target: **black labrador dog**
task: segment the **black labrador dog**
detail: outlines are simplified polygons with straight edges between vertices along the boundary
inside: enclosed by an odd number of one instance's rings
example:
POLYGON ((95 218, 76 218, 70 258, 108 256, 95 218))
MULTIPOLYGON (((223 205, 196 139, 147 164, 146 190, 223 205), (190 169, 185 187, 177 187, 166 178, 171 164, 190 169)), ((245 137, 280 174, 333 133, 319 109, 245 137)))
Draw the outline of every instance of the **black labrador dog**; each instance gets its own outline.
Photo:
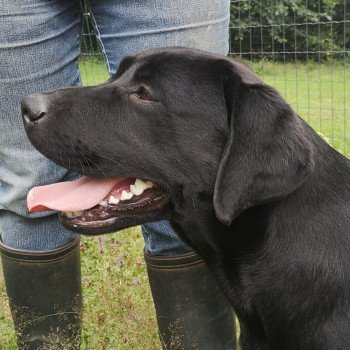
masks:
POLYGON ((73 230, 87 234, 99 234, 150 221, 168 219, 185 240, 202 256, 219 281, 228 299, 232 304, 240 321, 242 350, 350 350, 350 162, 326 143, 300 118, 274 89, 267 85, 243 63, 197 50, 181 48, 153 49, 124 59, 116 75, 101 86, 70 88, 25 97, 22 102, 22 112, 26 131, 33 145, 48 158, 72 171, 88 176, 80 179, 82 198, 63 198, 60 205, 49 207, 42 193, 32 195, 32 211, 47 208, 67 211, 61 214, 62 223, 73 230), (95 198, 83 198, 89 185, 93 187, 107 187, 95 198), (89 204, 74 207, 74 202, 89 204))

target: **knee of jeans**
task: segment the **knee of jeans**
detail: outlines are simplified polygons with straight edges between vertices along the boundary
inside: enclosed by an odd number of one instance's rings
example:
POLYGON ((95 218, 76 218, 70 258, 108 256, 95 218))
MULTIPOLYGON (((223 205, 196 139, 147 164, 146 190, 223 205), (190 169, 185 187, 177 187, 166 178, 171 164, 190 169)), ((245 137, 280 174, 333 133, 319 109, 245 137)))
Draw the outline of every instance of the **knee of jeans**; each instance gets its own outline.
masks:
POLYGON ((47 213, 29 213, 27 206, 27 196, 30 189, 36 186, 44 185, 61 181, 67 177, 67 171, 45 159, 39 167, 36 163, 32 164, 28 163, 24 165, 19 164, 17 168, 9 168, 0 167, 0 210, 3 210, 13 212, 23 217, 32 218, 47 216, 47 213))
POLYGON ((7 211, 12 212, 24 218, 38 218, 43 217, 48 215, 44 212, 30 213, 27 206, 27 194, 31 188, 19 188, 1 185, 0 188, 0 196, 2 196, 0 206, 0 211, 7 211))
POLYGON ((77 237, 76 233, 69 231, 63 227, 57 218, 57 215, 51 215, 46 217, 35 219, 30 219, 22 217, 11 212, 0 212, 0 238, 3 244, 6 246, 14 249, 34 251, 50 251, 59 248, 68 244, 77 237))

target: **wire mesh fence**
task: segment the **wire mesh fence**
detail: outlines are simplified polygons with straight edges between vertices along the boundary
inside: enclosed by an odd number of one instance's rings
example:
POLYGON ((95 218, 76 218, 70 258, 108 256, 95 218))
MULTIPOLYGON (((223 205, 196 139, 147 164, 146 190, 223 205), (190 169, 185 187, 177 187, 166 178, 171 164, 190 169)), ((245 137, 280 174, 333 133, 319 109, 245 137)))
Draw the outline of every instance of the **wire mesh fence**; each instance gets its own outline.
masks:
POLYGON ((251 0, 231 0, 230 50, 230 55, 250 62, 256 72, 268 83, 276 87, 297 112, 333 146, 346 155, 350 156, 350 50, 350 3, 346 0, 323 1, 305 0, 288 0, 284 1, 266 0, 255 1, 251 0))
MULTIPOLYGON (((247 61, 265 82, 275 87, 301 116, 322 136, 334 147, 344 154, 350 157, 350 5, 349 0, 231 0, 230 47, 229 56, 247 61)), ((81 68, 83 83, 88 84, 101 82, 109 78, 94 34, 93 21, 89 9, 84 0, 82 1, 84 16, 83 27, 81 68)))
POLYGON ((101 83, 108 79, 109 77, 104 60, 104 58, 99 46, 95 31, 93 18, 89 7, 89 3, 85 0, 80 0, 80 5, 83 13, 82 24, 81 49, 80 62, 79 66, 83 85, 92 85, 101 83))

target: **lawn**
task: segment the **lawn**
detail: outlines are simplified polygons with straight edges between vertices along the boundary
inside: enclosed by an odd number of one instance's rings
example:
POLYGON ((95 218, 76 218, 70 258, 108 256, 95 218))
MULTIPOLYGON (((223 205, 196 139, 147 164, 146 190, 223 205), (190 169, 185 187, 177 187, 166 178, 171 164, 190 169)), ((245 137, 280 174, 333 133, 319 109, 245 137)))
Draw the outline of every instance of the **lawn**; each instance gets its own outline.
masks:
POLYGON ((342 153, 350 157, 350 65, 340 62, 318 64, 314 62, 302 63, 295 64, 291 63, 282 64, 261 61, 257 63, 252 64, 254 70, 268 83, 276 88, 300 116, 310 124, 315 130, 323 135, 332 146, 342 153))
MULTIPOLYGON (((342 153, 350 157, 350 62, 333 62, 319 64, 312 61, 296 63, 275 63, 263 60, 262 61, 249 63, 257 74, 267 83, 275 87, 295 110, 304 119, 318 132, 325 137, 330 144, 342 153)), ((84 84, 91 85, 106 80, 108 77, 103 63, 99 60, 84 59, 81 63, 82 80, 84 84)))
MULTIPOLYGON (((84 324, 81 350, 160 350, 154 313, 143 257, 143 243, 139 228, 131 228, 111 235, 91 238, 82 237, 82 267, 84 295, 84 324)), ((328 63, 319 65, 315 63, 285 64, 262 61, 252 64, 253 68, 266 82, 275 86, 300 115, 328 140, 338 150, 350 157, 350 70, 341 63, 328 63)), ((0 273, 0 350, 16 350, 13 330, 6 297, 4 284, 0 273)), ((85 85, 92 85, 106 80, 108 76, 101 61, 84 59, 81 63, 82 80, 85 85)))

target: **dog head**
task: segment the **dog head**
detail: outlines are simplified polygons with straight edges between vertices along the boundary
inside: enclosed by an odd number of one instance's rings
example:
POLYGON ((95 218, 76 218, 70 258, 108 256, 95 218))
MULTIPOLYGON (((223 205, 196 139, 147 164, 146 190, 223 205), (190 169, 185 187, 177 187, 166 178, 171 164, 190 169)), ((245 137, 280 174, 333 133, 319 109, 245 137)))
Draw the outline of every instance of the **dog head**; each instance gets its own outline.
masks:
MULTIPOLYGON (((149 221, 171 217, 174 212, 186 212, 186 206, 201 206, 201 202, 209 203, 220 221, 228 225, 243 211, 249 207, 278 199, 291 193, 301 185, 312 168, 312 148, 305 135, 302 122, 274 89, 268 86, 243 63, 200 51, 182 48, 166 48, 147 51, 124 59, 116 75, 107 82, 98 86, 66 88, 51 92, 27 96, 22 102, 22 111, 27 134, 34 146, 48 158, 72 171, 94 178, 141 178, 156 184, 157 192, 152 198, 163 198, 145 211, 132 204, 124 209, 124 213, 113 211, 107 225, 82 224, 78 217, 64 219, 64 224, 77 228, 87 227, 83 232, 106 232, 149 221)), ((110 203, 116 208, 120 203, 110 203)))

